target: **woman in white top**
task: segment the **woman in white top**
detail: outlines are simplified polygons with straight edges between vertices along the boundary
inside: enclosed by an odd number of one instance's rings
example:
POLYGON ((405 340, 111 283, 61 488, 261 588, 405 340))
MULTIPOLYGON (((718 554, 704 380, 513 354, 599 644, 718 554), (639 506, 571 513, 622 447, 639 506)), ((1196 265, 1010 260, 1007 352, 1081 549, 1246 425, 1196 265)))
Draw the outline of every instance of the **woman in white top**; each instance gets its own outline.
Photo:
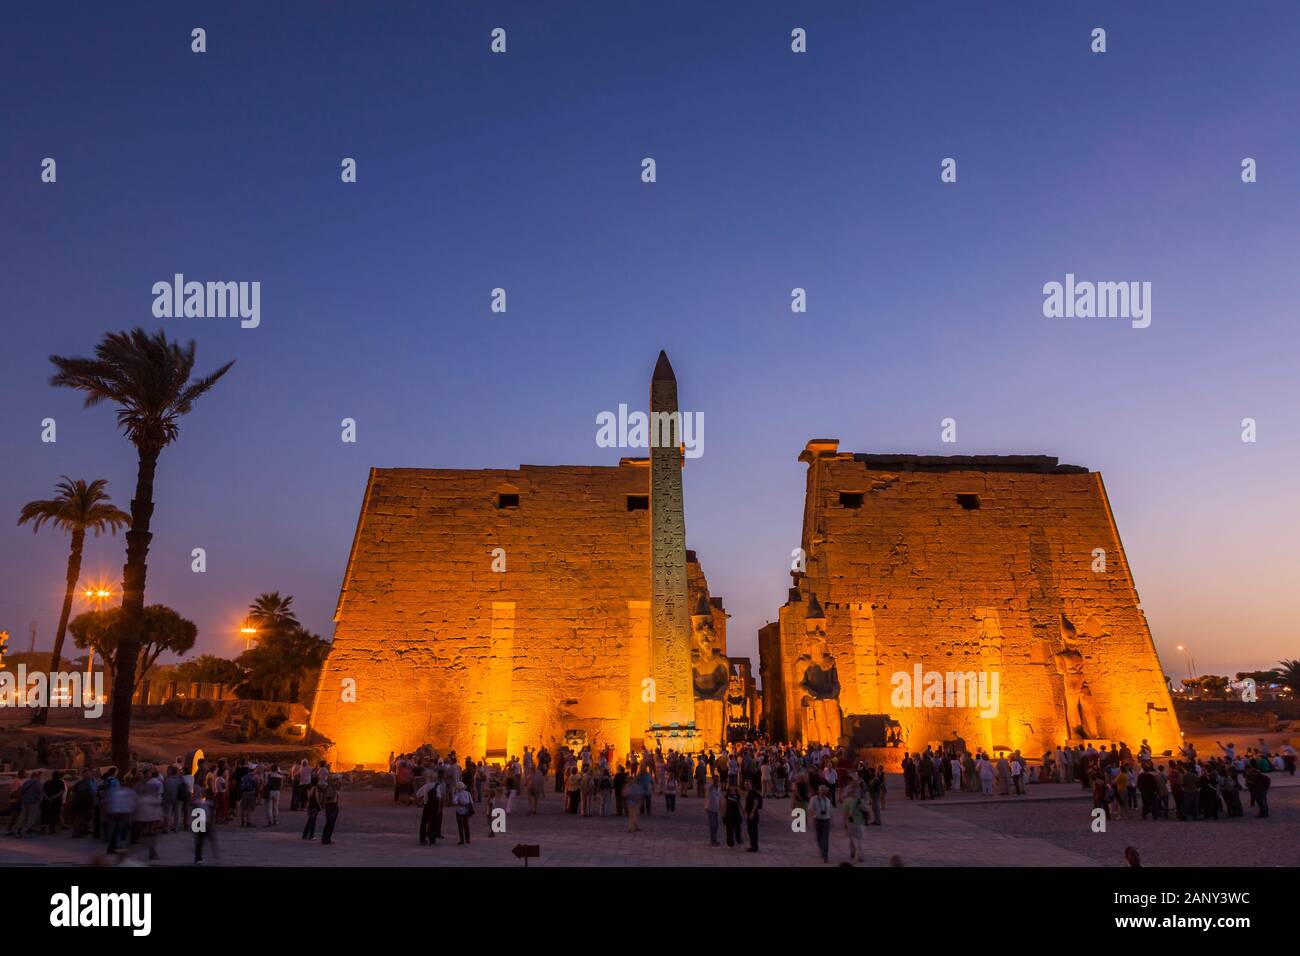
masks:
POLYGON ((471 797, 463 782, 457 782, 455 786, 455 793, 453 799, 458 830, 459 844, 470 844, 469 818, 473 810, 471 797))

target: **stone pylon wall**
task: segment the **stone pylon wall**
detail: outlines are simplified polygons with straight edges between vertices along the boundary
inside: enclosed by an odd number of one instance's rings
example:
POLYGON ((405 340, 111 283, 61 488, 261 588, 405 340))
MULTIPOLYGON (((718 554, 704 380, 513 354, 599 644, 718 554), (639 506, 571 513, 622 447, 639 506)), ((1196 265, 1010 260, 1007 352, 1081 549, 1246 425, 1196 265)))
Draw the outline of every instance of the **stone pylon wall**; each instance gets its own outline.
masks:
POLYGON ((837 662, 844 714, 890 714, 902 723, 907 744, 914 748, 960 735, 971 748, 1008 746, 1036 756, 1070 736, 1061 650, 1062 632, 1077 644, 1095 715, 1094 738, 1126 741, 1135 749, 1144 737, 1158 750, 1175 749, 1180 743, 1177 721, 1100 475, 1043 457, 930 458, 839 454, 833 442, 811 443, 803 458, 809 465, 803 544, 808 561, 799 596, 780 610, 779 670, 784 686, 784 720, 794 737, 801 723, 795 662, 801 651, 807 595, 815 594, 825 610, 827 639, 837 662), (999 672, 998 715, 986 719, 974 708, 896 707, 894 674, 914 673, 918 663, 923 672, 999 672), (978 508, 962 508, 958 495, 978 495, 978 508), (1099 570, 1097 548, 1104 552, 1105 570, 1099 570))
MULTIPOLYGON (((408 752, 427 742, 462 756, 522 754, 523 745, 555 747, 569 729, 582 729, 595 744, 613 743, 620 753, 639 741, 646 722, 640 682, 649 675, 650 569, 649 510, 628 510, 627 497, 649 495, 649 463, 629 458, 616 467, 524 466, 516 470, 373 469, 371 473, 336 613, 334 641, 313 708, 313 727, 335 743, 329 755, 337 767, 386 765, 389 751, 408 752), (518 495, 518 507, 498 507, 502 495, 518 495), (504 557, 505 572, 493 570, 493 561, 504 557)), ((697 564, 692 571, 692 596, 708 586, 697 564)))

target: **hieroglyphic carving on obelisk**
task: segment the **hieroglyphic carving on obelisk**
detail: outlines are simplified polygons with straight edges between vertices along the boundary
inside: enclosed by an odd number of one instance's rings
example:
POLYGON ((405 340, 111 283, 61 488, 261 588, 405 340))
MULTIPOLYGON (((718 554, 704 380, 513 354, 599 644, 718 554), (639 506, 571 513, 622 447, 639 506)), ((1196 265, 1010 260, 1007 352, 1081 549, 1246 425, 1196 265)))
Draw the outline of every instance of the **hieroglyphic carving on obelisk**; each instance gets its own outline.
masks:
POLYGON ((650 398, 651 522, 652 603, 651 610, 651 675, 654 681, 654 699, 650 706, 651 724, 647 736, 665 749, 696 750, 696 742, 691 652, 691 634, 686 557, 682 479, 681 425, 675 376, 666 354, 661 351, 652 377, 650 398))

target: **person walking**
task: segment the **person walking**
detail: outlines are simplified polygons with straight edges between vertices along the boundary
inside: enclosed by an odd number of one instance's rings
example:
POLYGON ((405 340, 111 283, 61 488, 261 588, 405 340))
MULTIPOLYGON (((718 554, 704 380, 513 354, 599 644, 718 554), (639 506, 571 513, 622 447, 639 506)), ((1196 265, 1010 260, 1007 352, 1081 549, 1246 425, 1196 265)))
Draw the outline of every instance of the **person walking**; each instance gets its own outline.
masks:
POLYGON ((436 840, 440 834, 442 809, 442 786, 436 775, 430 774, 425 782, 417 793, 417 798, 423 802, 419 831, 419 845, 436 846, 436 840))
POLYGON ((741 796, 737 787, 730 783, 725 791, 723 821, 726 834, 726 843, 728 847, 740 846, 742 841, 741 834, 742 812, 741 796))
POLYGON ((1246 787, 1251 795, 1253 804, 1258 810, 1256 817, 1265 818, 1269 817, 1269 811, 1267 799, 1267 793, 1271 783, 1268 777, 1261 773, 1258 768, 1251 766, 1246 772, 1246 787))
POLYGON ((843 804, 844 823, 849 845, 851 861, 862 862, 865 845, 866 822, 864 810, 864 799, 857 785, 851 785, 846 789, 843 804))
POLYGON ((469 819, 474 813, 473 802, 467 788, 463 782, 457 782, 452 802, 454 807, 458 832, 458 845, 467 845, 471 842, 470 835, 469 819))
POLYGON ((756 853, 759 849, 759 823, 763 800, 760 791, 751 783, 745 783, 745 797, 744 810, 749 842, 748 852, 756 853))
POLYGON ((193 801, 190 823, 190 827, 194 835, 194 864, 199 865, 204 862, 203 854, 204 844, 208 843, 215 854, 217 849, 215 838, 215 810, 213 802, 208 799, 200 793, 193 801))
POLYGON ((307 818, 302 835, 302 839, 310 841, 315 839, 316 825, 318 816, 322 807, 319 794, 319 784, 309 783, 306 790, 305 803, 307 818))
POLYGON ((265 778, 264 788, 265 810, 268 828, 278 826, 280 802, 284 776, 280 771, 277 763, 272 763, 271 767, 265 778))
POLYGON ((721 812, 721 791, 717 779, 712 778, 707 789, 705 797, 705 808, 709 831, 709 846, 721 846, 718 838, 721 812))
POLYGON ((819 850, 824 862, 829 862, 829 842, 833 805, 829 798, 828 786, 820 786, 817 793, 810 802, 808 809, 814 824, 814 830, 819 850))

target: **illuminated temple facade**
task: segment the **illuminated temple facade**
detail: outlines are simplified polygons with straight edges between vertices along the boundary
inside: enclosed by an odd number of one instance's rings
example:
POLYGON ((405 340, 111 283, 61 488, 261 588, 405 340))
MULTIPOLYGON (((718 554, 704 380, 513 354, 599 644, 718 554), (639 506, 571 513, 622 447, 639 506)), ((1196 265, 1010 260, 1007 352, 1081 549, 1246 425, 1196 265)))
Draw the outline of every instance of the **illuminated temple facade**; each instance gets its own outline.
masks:
MULTIPOLYGON (((522 756, 524 746, 613 745, 620 754, 643 744, 693 751, 722 745, 727 723, 726 613, 685 542, 681 447, 651 448, 650 459, 623 458, 617 466, 523 466, 515 470, 371 469, 335 615, 335 635, 313 707, 313 729, 330 740, 329 758, 339 767, 387 765, 389 751, 409 752, 426 743, 461 756, 522 756)), ((676 412, 676 381, 662 352, 652 380, 651 411, 676 412)))
POLYGON ((1149 741, 1158 752, 1177 748, 1181 739, 1171 700, 1100 474, 1044 456, 950 457, 841 453, 836 440, 813 440, 799 457, 807 466, 802 542, 793 572, 794 584, 777 620, 760 632, 762 692, 767 731, 777 739, 883 745, 894 737, 910 750, 961 738, 969 750, 1019 749, 1034 757, 1064 742, 1149 741), (978 679, 995 692, 996 702, 973 694, 978 679))

